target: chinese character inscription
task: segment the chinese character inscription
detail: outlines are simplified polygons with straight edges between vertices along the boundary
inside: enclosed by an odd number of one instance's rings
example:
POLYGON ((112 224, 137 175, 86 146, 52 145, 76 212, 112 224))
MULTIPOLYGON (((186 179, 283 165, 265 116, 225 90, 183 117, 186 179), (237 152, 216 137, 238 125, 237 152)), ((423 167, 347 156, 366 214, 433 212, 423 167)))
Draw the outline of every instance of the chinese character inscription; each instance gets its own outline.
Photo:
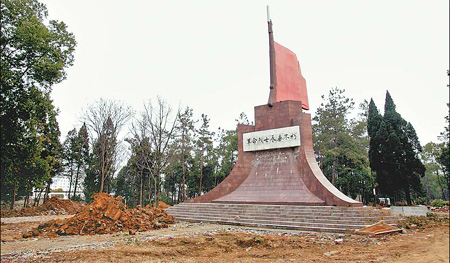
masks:
POLYGON ((299 126, 289 126, 289 127, 248 133, 243 134, 244 143, 244 151, 254 151, 270 149, 278 148, 295 147, 300 145, 300 133, 299 126))

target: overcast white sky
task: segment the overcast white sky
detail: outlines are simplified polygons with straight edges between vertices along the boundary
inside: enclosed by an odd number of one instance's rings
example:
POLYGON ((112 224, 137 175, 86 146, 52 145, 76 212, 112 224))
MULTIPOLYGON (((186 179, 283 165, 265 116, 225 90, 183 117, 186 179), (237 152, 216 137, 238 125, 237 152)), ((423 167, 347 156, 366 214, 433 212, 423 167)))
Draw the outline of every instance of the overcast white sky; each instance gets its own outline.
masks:
POLYGON ((63 138, 71 128, 80 126, 79 119, 85 107, 99 98, 122 100, 138 112, 145 101, 160 96, 176 108, 179 104, 192 107, 197 117, 204 113, 211 117, 211 127, 234 128, 239 113, 244 112, 253 120, 253 107, 267 103, 269 92, 269 65, 266 5, 270 6, 275 40, 297 54, 307 85, 312 116, 321 102, 320 95, 327 94, 331 87, 342 88, 357 103, 373 98, 379 109, 383 109, 386 90, 390 92, 402 117, 413 124, 423 145, 430 141, 437 141, 437 137, 444 128, 449 96, 447 70, 449 66, 449 0, 390 0, 248 1, 179 1, 43 0, 49 11, 49 18, 64 21, 75 35, 78 45, 76 49, 74 66, 68 69, 68 78, 53 88, 52 97, 60 112, 58 119, 63 138))

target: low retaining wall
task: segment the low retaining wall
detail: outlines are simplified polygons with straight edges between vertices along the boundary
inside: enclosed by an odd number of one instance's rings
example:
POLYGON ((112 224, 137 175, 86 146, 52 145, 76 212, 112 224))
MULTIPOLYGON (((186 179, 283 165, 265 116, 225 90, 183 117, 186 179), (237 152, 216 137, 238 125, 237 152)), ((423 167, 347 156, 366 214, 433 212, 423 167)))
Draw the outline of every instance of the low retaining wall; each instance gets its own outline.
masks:
POLYGON ((428 208, 425 206, 391 206, 391 214, 394 215, 414 216, 426 216, 427 212, 429 212, 428 208))

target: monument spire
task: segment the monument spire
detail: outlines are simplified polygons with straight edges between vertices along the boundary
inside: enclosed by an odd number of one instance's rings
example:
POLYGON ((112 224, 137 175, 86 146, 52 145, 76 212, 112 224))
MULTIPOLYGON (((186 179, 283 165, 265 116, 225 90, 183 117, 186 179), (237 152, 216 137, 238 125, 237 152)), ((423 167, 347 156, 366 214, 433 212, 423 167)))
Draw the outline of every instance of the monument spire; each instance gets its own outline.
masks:
POLYGON ((268 204, 272 205, 351 206, 362 206, 361 202, 356 201, 345 195, 329 182, 318 166, 314 155, 312 133, 311 115, 303 111, 309 109, 306 88, 306 82, 302 75, 299 63, 295 53, 274 41, 272 28, 272 24, 267 7, 267 16, 269 38, 270 66, 270 95, 268 103, 255 107, 255 125, 238 124, 238 156, 236 164, 228 176, 217 186, 205 194, 184 202, 189 203, 268 204))
POLYGON ((269 46, 270 68, 270 92, 269 96, 268 105, 271 107, 274 102, 275 104, 277 98, 276 89, 277 81, 276 76, 275 55, 274 39, 273 37, 272 22, 270 18, 269 7, 267 4, 267 21, 268 25, 269 41, 269 46))

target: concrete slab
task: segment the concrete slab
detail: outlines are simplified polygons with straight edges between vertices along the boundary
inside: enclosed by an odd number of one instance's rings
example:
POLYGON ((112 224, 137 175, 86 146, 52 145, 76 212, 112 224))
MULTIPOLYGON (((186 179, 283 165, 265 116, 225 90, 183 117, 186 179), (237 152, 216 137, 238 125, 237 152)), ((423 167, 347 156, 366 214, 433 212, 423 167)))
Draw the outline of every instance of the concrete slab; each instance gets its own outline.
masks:
POLYGON ((391 214, 394 215, 413 216, 426 216, 427 214, 427 212, 432 212, 425 206, 391 206, 391 214))

